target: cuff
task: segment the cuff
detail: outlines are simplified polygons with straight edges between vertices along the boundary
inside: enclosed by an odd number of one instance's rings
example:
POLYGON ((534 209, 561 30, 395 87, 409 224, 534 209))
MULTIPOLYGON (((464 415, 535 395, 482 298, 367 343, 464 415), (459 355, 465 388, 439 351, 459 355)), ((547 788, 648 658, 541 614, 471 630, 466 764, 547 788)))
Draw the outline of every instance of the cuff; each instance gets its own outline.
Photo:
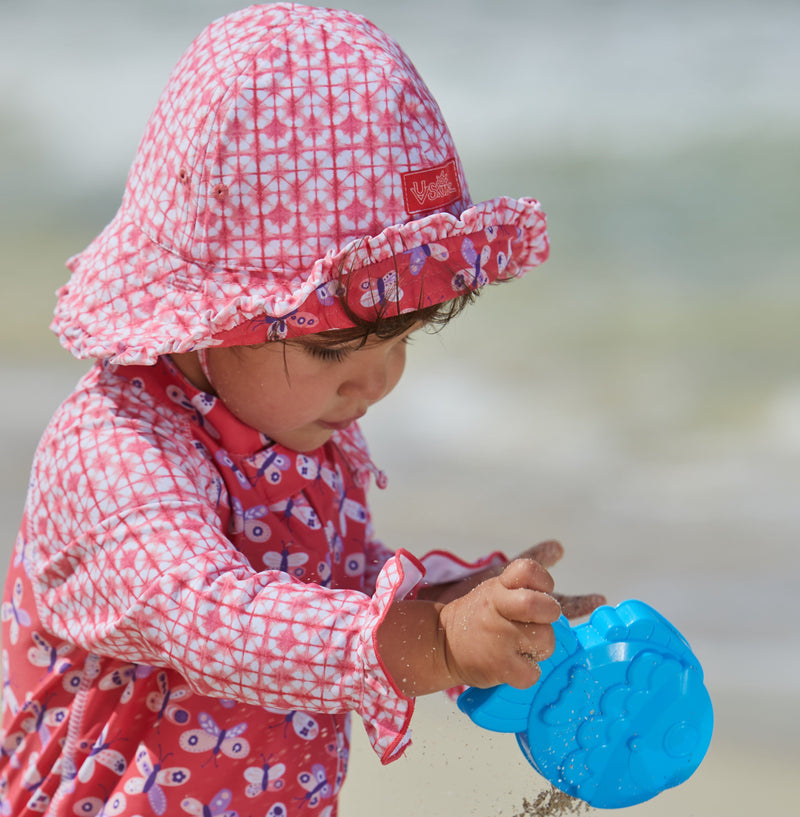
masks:
POLYGON ((364 682, 359 710, 371 745, 384 765, 400 757, 410 743, 410 722, 414 707, 414 699, 403 694, 395 684, 382 661, 377 648, 377 631, 392 603, 406 597, 418 583, 424 573, 423 565, 406 551, 400 550, 385 563, 378 577, 375 591, 368 609, 369 624, 363 630, 361 640, 364 682))

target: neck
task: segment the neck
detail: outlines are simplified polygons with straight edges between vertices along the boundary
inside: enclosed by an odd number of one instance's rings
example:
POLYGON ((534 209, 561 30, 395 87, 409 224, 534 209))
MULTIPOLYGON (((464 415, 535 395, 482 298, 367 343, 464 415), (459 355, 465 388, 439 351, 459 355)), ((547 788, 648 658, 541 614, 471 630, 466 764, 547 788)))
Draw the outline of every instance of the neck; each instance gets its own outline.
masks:
POLYGON ((203 372, 197 351, 187 352, 188 353, 171 354, 170 357, 174 364, 191 383, 197 388, 205 392, 212 394, 214 393, 212 386, 203 372))

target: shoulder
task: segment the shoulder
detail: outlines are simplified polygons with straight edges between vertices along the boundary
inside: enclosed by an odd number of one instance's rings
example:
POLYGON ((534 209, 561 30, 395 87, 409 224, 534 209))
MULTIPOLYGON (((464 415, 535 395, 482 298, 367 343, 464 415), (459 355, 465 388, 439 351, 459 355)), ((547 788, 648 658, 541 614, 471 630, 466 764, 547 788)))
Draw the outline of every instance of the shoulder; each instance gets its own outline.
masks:
POLYGON ((131 502, 143 500, 145 492, 166 491, 184 491, 191 495, 207 493, 216 473, 202 447, 197 445, 184 418, 150 396, 142 385, 104 369, 98 365, 80 381, 73 393, 62 403, 43 435, 35 456, 31 487, 39 486, 40 500, 48 502, 47 491, 55 491, 56 495, 77 494, 63 499, 71 503, 80 501, 80 494, 88 492, 98 499, 116 494, 118 503, 128 497, 131 502))

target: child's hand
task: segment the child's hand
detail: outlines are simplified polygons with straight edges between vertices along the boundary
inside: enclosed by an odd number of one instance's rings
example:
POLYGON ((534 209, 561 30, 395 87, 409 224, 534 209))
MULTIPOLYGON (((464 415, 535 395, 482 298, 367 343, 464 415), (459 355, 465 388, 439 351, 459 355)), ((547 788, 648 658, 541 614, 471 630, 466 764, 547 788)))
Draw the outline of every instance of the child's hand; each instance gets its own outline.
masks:
MULTIPOLYGON (((419 597, 447 603, 464 595, 488 579, 497 576, 508 566, 501 565, 487 568, 461 581, 444 586, 431 586, 420 592, 419 597)), ((605 597, 599 594, 569 595, 553 593, 553 597, 560 603, 563 613, 568 619, 579 618, 589 614, 599 606, 606 603, 605 597)), ((539 543, 518 555, 517 559, 532 559, 547 568, 552 567, 564 556, 564 550, 561 544, 553 539, 539 543)))
POLYGON ((586 615, 606 601, 602 595, 565 596, 552 593, 553 582, 546 568, 558 562, 564 553, 559 542, 546 541, 529 549, 509 564, 488 568, 459 582, 423 588, 416 601, 399 601, 392 605, 379 628, 377 636, 379 653, 389 674, 404 693, 413 696, 466 684, 483 688, 503 683, 525 689, 536 682, 540 673, 537 663, 553 654, 554 640, 551 624, 563 613, 568 618, 586 615))
POLYGON ((550 594, 553 589, 553 581, 544 566, 529 558, 522 558, 509 563, 498 576, 488 578, 468 593, 444 605, 440 611, 439 620, 444 633, 445 658, 450 674, 461 683, 483 688, 503 683, 520 688, 529 687, 538 680, 540 673, 537 662, 552 655, 555 643, 551 625, 562 613, 559 603, 550 594))

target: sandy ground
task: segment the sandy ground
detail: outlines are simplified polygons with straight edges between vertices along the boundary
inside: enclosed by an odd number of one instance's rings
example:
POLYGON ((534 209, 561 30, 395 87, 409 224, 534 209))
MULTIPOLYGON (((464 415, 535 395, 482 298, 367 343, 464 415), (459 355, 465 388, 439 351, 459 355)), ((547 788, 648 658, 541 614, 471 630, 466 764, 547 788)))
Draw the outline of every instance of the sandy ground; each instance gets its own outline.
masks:
MULTIPOLYGON (((350 778, 342 791, 342 817, 405 817, 423 815, 434 817, 513 817, 521 812, 523 797, 532 800, 546 785, 523 758, 512 735, 492 734, 476 727, 449 702, 436 696, 419 700, 414 720, 415 742, 402 759, 382 769, 370 750, 362 729, 354 728, 350 778)), ((766 746, 755 741, 749 743, 715 738, 702 765, 689 781, 645 803, 619 811, 631 817, 755 817, 797 814, 797 806, 794 800, 798 751, 766 746)))

